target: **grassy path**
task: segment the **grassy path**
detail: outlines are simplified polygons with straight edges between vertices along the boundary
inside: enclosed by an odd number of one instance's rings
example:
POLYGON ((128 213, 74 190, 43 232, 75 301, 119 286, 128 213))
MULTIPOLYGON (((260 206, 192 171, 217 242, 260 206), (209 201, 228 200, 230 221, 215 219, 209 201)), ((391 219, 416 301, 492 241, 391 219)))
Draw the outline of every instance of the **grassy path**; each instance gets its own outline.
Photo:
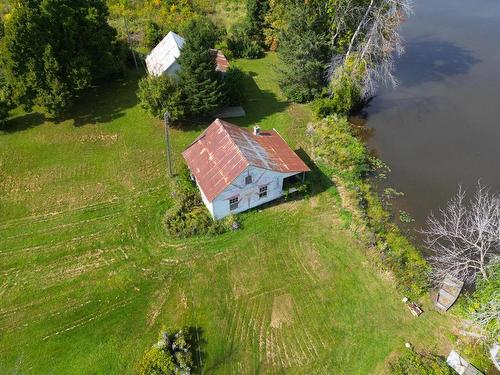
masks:
MULTIPOLYGON (((202 343, 204 374, 294 373, 361 374, 382 372, 388 356, 402 348, 405 341, 442 346, 448 322, 431 310, 417 320, 411 317, 390 285, 367 262, 360 245, 342 227, 331 187, 318 186, 311 199, 287 202, 243 215, 243 230, 215 238, 175 241, 164 235, 160 218, 172 201, 165 169, 162 123, 149 119, 138 107, 135 96, 136 80, 131 78, 83 97, 72 118, 55 125, 37 114, 19 115, 10 124, 10 130, 0 135, 0 373, 9 373, 16 369, 35 374, 129 373, 144 349, 153 343, 161 327, 197 326, 202 343)), ((276 58, 272 55, 257 61, 238 61, 238 65, 253 77, 246 82, 249 99, 246 109, 249 115, 237 123, 246 127, 258 122, 264 128, 276 128, 295 148, 304 145, 304 132, 311 115, 305 106, 287 104, 279 95, 272 67, 276 58)), ((203 127, 194 125, 188 130, 172 132, 176 154, 192 140, 203 127)))

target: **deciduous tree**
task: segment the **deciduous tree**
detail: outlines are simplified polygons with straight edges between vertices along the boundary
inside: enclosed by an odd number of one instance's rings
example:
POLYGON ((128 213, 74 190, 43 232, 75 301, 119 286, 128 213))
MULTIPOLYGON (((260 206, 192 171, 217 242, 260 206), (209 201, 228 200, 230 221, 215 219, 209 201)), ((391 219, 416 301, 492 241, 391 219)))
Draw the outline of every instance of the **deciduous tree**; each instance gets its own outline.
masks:
POLYGON ((163 32, 161 28, 157 23, 152 21, 148 21, 146 25, 143 43, 147 48, 153 48, 162 40, 163 36, 163 32))
POLYGON ((167 352, 157 346, 153 346, 146 352, 140 362, 138 363, 136 371, 137 375, 175 375, 175 367, 172 356, 167 352))
POLYGON ((166 333, 162 333, 159 341, 148 350, 145 353, 143 357, 136 366, 136 373, 139 375, 190 375, 193 366, 193 362, 190 342, 192 339, 189 334, 189 330, 185 328, 172 335, 166 333))
POLYGON ((11 93, 9 88, 6 84, 4 77, 0 69, 0 128, 4 124, 9 115, 9 111, 11 108, 11 93))
POLYGON ((175 80, 166 75, 155 77, 151 76, 142 79, 139 83, 138 97, 142 108, 146 110, 151 115, 161 119, 168 110, 171 120, 176 120, 182 118, 184 115, 184 105, 182 101, 180 90, 175 80))
POLYGON ((9 103, 3 99, 1 97, 0 99, 0 127, 3 125, 8 117, 9 111, 9 103))

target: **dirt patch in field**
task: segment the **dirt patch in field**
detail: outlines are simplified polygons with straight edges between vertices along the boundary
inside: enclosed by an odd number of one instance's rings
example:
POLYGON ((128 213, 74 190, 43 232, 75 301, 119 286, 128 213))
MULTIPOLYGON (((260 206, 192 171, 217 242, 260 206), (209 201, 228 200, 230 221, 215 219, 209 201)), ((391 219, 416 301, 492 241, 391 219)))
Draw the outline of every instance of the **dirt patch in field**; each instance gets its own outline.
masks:
POLYGON ((320 255, 314 247, 309 243, 308 244, 302 243, 302 246, 307 246, 307 250, 304 255, 305 255, 305 259, 309 267, 314 273, 318 278, 320 280, 324 280, 328 279, 331 275, 327 268, 323 264, 320 255))
POLYGON ((286 200, 282 199, 280 200, 276 200, 268 209, 272 211, 285 211, 290 213, 294 215, 297 214, 298 207, 300 203, 300 200, 286 200))
MULTIPOLYGON (((237 299, 250 294, 255 291, 256 285, 254 284, 258 281, 257 276, 249 273, 241 272, 235 268, 231 270, 231 286, 234 298, 237 299)), ((256 265, 248 265, 249 269, 258 269, 256 265)))
POLYGON ((319 196, 314 196, 310 198, 309 199, 309 203, 312 209, 313 208, 317 208, 319 205, 319 196))
POLYGON ((292 323, 293 319, 293 300, 290 294, 286 294, 278 296, 274 297, 273 306, 271 320, 271 327, 276 328, 280 328, 284 325, 288 325, 292 323))
POLYGON ((169 283, 167 283, 158 290, 155 293, 152 297, 152 301, 150 309, 148 313, 148 327, 152 327, 156 321, 166 301, 169 291, 169 283))
POLYGON ((180 306, 181 306, 185 309, 189 308, 188 307, 188 300, 186 295, 182 289, 180 292, 180 306))
POLYGON ((98 133, 96 134, 87 134, 81 137, 80 140, 81 143, 102 143, 108 145, 115 143, 118 139, 118 134, 112 134, 98 133))

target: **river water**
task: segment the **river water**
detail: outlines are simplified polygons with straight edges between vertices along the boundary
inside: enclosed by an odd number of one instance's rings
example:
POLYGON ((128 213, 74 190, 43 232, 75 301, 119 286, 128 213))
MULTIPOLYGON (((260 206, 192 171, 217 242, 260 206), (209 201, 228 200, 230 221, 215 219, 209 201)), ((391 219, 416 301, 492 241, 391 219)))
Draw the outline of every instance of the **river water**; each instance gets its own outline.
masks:
POLYGON ((396 199, 395 206, 408 212, 415 220, 411 229, 422 228, 428 214, 442 207, 457 190, 459 184, 472 190, 478 179, 500 193, 500 0, 415 0, 414 13, 403 26, 402 34, 406 41, 406 53, 398 60, 396 72, 400 85, 396 88, 381 88, 376 96, 365 110, 367 118, 366 125, 369 129, 368 145, 392 170, 387 179, 381 183, 382 187, 392 187, 405 193, 404 197, 396 199))

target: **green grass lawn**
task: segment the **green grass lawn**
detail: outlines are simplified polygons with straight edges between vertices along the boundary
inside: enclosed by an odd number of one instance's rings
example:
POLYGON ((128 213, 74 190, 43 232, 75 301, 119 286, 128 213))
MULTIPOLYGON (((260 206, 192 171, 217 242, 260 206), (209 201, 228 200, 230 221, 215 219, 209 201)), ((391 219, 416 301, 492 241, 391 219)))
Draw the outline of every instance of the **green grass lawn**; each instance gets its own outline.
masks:
MULTIPOLYGON (((402 350, 405 341, 441 349, 446 347, 449 322, 432 310, 415 320, 402 304, 390 281, 382 277, 366 260, 362 246, 342 226, 333 188, 316 183, 312 197, 276 205, 242 215, 243 229, 214 238, 197 238, 184 241, 170 239, 162 229, 162 215, 172 202, 166 168, 162 123, 149 118, 138 106, 135 94, 137 80, 133 77, 82 97, 71 119, 57 123, 47 122, 41 114, 17 114, 6 132, 0 134, 0 373, 61 374, 128 374, 145 349, 154 343, 161 328, 196 327, 201 339, 201 364, 205 374, 250 374, 254 373, 351 374, 383 373, 389 357, 402 350)), ((275 127, 295 148, 306 147, 305 130, 310 114, 307 106, 287 104, 279 94, 274 74, 275 55, 269 55, 264 59, 236 63, 252 76, 246 82, 248 96, 247 117, 234 122, 249 127, 257 121, 263 129, 275 127)), ((192 123, 187 130, 174 130, 172 135, 177 167, 181 161, 179 153, 203 128, 192 123)))

